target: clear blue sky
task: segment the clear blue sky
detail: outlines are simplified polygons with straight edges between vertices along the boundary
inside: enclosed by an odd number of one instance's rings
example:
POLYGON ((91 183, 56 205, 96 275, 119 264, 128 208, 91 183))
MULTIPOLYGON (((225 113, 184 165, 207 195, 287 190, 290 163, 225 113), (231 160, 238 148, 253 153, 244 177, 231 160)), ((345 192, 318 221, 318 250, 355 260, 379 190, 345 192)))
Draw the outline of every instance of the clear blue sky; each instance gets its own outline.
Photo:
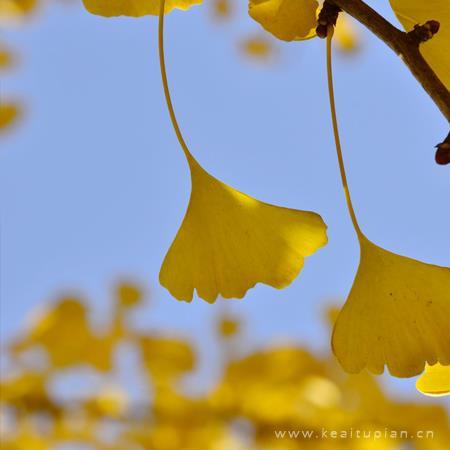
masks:
MULTIPOLYGON (((163 328, 193 335, 207 354, 212 327, 211 320, 221 306, 211 306, 197 299, 190 305, 173 300, 157 283, 160 264, 181 222, 189 197, 189 174, 170 124, 163 99, 157 57, 157 18, 106 19, 90 15, 79 5, 49 4, 25 27, 4 30, 1 37, 21 54, 21 66, 2 79, 1 92, 26 98, 28 114, 18 128, 0 141, 1 261, 1 340, 14 335, 33 306, 55 299, 60 293, 74 290, 89 298, 98 316, 107 308, 111 285, 122 276, 132 278, 151 289, 153 307, 137 318, 141 328, 163 328)), ((232 23, 220 25, 211 20, 206 7, 196 7, 187 13, 174 12, 168 16, 166 46, 169 76, 180 124, 195 156, 212 174, 242 191, 267 202, 320 212, 329 226, 329 245, 308 260, 300 277, 284 292, 260 285, 243 300, 225 301, 231 309, 246 317, 249 346, 282 339, 303 342, 316 349, 328 349, 328 331, 322 319, 324 305, 334 302, 343 303, 351 285, 358 262, 358 248, 345 207, 332 138, 325 79, 324 42, 317 39, 284 45, 278 64, 266 68, 241 59, 236 51, 237 39, 260 27, 244 14, 232 23)), ((335 57, 335 71, 338 111, 349 180, 361 226, 373 241, 393 251, 434 264, 449 265, 450 245, 450 209, 446 205, 450 188, 449 168, 435 165, 433 146, 445 137, 449 126, 403 65, 386 46, 361 30, 363 50, 354 57, 335 57)), ((391 384, 415 396, 412 380, 391 384)), ((387 2, 371 2, 392 19, 387 2)))

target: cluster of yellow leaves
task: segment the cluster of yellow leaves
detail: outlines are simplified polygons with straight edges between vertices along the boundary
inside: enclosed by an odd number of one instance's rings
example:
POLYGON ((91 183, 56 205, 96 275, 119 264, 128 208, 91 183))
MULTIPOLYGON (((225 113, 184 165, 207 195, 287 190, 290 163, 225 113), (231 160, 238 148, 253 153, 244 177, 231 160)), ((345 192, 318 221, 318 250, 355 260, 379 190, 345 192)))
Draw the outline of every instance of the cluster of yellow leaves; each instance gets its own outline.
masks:
MULTIPOLYGON (((450 2, 446 0, 389 0, 392 8, 407 32, 412 30, 415 25, 423 24, 429 20, 437 20, 440 24, 440 31, 430 40, 422 44, 420 49, 426 59, 443 83, 450 89, 450 53, 447 46, 450 41, 450 2)), ((316 18, 321 6, 317 0, 249 0, 249 14, 256 21, 260 23, 263 28, 278 38, 285 41, 302 40, 314 37, 317 24, 316 18)), ((341 49, 346 51, 355 49, 357 45, 356 33, 353 25, 345 15, 340 14, 334 35, 335 41, 341 49)))
MULTIPOLYGON (((258 281, 280 289, 290 284, 302 268, 304 257, 309 256, 326 243, 325 224, 317 214, 269 205, 254 199, 230 187, 208 174, 197 162, 186 147, 178 127, 172 107, 163 63, 163 81, 172 121, 190 166, 192 185, 191 197, 185 217, 176 237, 164 260, 160 274, 160 282, 179 300, 191 301, 195 290, 199 296, 209 302, 214 302, 219 295, 225 298, 242 298, 258 281)), ((349 298, 337 319, 332 342, 333 350, 343 367, 350 373, 357 373, 366 368, 377 374, 382 373, 386 365, 391 373, 402 378, 422 373, 426 364, 450 365, 450 269, 426 264, 391 253, 371 243, 360 231, 355 219, 361 250, 361 261, 349 298)), ((277 38, 287 41, 309 39, 315 35, 319 3, 314 0, 249 0, 249 14, 277 38)), ((343 20, 339 20, 336 36, 340 37, 344 49, 355 49, 355 39, 345 15, 343 20)), ((254 41, 250 47, 252 52, 267 56, 267 48, 254 41)), ((448 14, 440 1, 436 3, 438 18, 445 20, 448 14)), ((424 11, 415 4, 410 7, 411 14, 424 11)), ((101 9, 100 14, 109 15, 109 11, 101 9)), ((161 39, 160 48, 162 60, 164 55, 161 39)), ((163 19, 162 14, 160 18, 161 36, 163 19)), ((401 2, 398 6, 407 7, 401 2)))
MULTIPOLYGON (((146 383, 137 399, 131 399, 129 380, 115 381, 118 368, 113 364, 103 365, 103 349, 96 347, 98 337, 87 317, 87 308, 80 300, 63 298, 40 314, 21 337, 17 338, 8 349, 10 372, 4 374, 0 384, 2 394, 0 408, 3 421, 0 436, 3 450, 49 450, 62 445, 87 445, 100 450, 146 449, 185 450, 229 450, 233 449, 292 450, 306 448, 354 448, 393 449, 408 448, 420 450, 445 449, 450 439, 447 414, 444 408, 420 402, 398 401, 387 396, 373 377, 368 374, 343 375, 332 358, 315 355, 307 349, 296 345, 271 346, 250 352, 240 343, 239 348, 230 347, 232 337, 239 337, 241 327, 238 319, 227 314, 219 318, 217 332, 225 358, 215 383, 198 380, 199 385, 207 386, 194 395, 184 388, 183 377, 194 374, 197 359, 194 348, 184 340, 159 333, 143 333, 136 330, 127 315, 142 303, 139 287, 128 284, 119 286, 111 311, 111 319, 103 334, 111 337, 113 344, 107 359, 119 351, 132 353, 139 356, 138 368, 146 383), (66 400, 55 395, 52 385, 60 374, 76 373, 81 365, 93 367, 103 376, 103 384, 95 393, 66 400), (340 430, 348 433, 352 430, 383 431, 383 436, 377 439, 360 440, 355 438, 322 440, 303 437, 296 439, 278 439, 274 430, 309 430, 320 435, 322 429, 340 430), (434 439, 415 439, 418 430, 432 430, 434 439), (22 353, 38 351, 33 360, 22 358, 22 353)), ((421 383, 427 390, 437 391, 440 373, 430 373, 434 378, 421 383)), ((64 386, 70 392, 73 379, 64 386)))

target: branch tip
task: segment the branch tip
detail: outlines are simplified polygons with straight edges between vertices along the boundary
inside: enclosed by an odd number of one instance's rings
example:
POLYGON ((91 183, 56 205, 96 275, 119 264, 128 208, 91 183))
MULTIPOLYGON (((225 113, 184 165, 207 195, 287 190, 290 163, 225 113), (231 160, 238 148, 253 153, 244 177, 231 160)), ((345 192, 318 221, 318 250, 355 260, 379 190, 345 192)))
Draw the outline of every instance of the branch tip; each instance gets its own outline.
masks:
POLYGON ((437 34, 440 28, 440 23, 435 20, 430 20, 422 24, 416 24, 412 30, 407 33, 407 35, 411 40, 411 41, 417 45, 419 45, 431 39, 436 34, 437 34))
POLYGON ((318 24, 316 28, 316 33, 318 37, 323 39, 327 37, 328 33, 328 26, 335 26, 341 8, 332 3, 331 1, 325 0, 325 1, 321 10, 318 17, 318 24))

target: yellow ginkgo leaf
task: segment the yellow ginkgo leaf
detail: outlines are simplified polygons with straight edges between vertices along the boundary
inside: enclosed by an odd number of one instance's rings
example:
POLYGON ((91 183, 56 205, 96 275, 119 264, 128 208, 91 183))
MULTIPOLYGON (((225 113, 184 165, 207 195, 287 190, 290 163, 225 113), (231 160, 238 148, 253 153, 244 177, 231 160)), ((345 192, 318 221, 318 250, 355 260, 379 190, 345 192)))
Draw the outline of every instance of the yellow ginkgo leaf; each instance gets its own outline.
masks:
POLYGON ((262 25, 264 29, 271 33, 278 38, 285 41, 302 40, 315 36, 315 29, 317 25, 317 21, 316 17, 318 5, 317 0, 249 0, 249 13, 251 17, 262 25))
MULTIPOLYGON (((121 16, 127 16, 138 17, 148 15, 159 15, 161 0, 83 0, 84 5, 90 13, 106 17, 121 16)), ((166 14, 174 9, 186 10, 194 5, 201 4, 203 0, 166 0, 164 10, 166 14)))
POLYGON ((190 156, 189 161, 191 170, 192 190, 189 205, 183 222, 174 241, 165 258, 160 273, 160 282, 178 300, 191 301, 195 288, 200 297, 209 302, 214 302, 219 294, 225 298, 242 298, 249 289, 259 282, 278 288, 284 288, 292 282, 302 268, 304 258, 326 244, 326 226, 320 216, 316 213, 280 207, 261 202, 228 186, 211 176, 190 156))
POLYGON ((437 20, 440 24, 440 28, 437 34, 431 39, 420 46, 420 50, 427 61, 447 88, 450 89, 450 53, 449 49, 450 35, 450 0, 390 0, 391 5, 399 20, 407 31, 412 30, 415 24, 422 24, 430 20, 437 20))
POLYGON ((427 365, 423 374, 417 379, 416 386, 417 390, 426 395, 431 396, 439 396, 450 395, 450 365, 433 364, 435 365, 427 365))
POLYGON ((376 374, 382 373, 386 364, 392 376, 409 377, 422 373, 426 362, 430 364, 450 364, 450 268, 427 264, 389 252, 373 244, 363 236, 360 236, 361 258, 357 274, 348 298, 336 321, 332 339, 333 350, 344 369, 351 373, 356 373, 365 368, 376 374))
POLYGON ((302 268, 304 258, 327 243, 326 226, 318 214, 270 205, 259 201, 230 187, 208 174, 194 159, 183 137, 174 111, 166 73, 164 49, 164 15, 162 9, 159 15, 159 28, 158 33, 160 64, 164 92, 169 113, 174 130, 189 165, 192 185, 190 200, 183 222, 163 262, 159 276, 160 282, 177 299, 190 302, 196 289, 198 296, 211 303, 220 295, 226 298, 242 298, 248 289, 260 282, 278 288, 283 288, 290 284, 302 268))

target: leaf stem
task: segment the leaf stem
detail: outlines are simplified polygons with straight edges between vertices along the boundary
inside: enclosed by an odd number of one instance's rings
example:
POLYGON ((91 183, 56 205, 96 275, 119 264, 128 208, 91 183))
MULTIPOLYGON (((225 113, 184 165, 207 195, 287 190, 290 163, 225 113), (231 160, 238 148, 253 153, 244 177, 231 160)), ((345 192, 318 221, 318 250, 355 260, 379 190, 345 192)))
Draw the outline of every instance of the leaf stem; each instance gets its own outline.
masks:
POLYGON ((330 106, 334 137, 341 178, 347 205, 352 223, 359 240, 361 240, 364 236, 358 223, 356 215, 353 206, 348 185, 339 133, 336 109, 333 83, 332 62, 332 38, 334 30, 333 25, 329 25, 328 28, 326 44, 326 53, 327 75, 328 89, 330 106))
POLYGON ((167 76, 165 60, 164 43, 164 24, 165 6, 166 0, 160 0, 160 5, 158 27, 158 43, 160 67, 161 75, 165 98, 171 122, 178 140, 189 163, 195 161, 185 141, 178 123, 174 109, 170 93, 167 76))

